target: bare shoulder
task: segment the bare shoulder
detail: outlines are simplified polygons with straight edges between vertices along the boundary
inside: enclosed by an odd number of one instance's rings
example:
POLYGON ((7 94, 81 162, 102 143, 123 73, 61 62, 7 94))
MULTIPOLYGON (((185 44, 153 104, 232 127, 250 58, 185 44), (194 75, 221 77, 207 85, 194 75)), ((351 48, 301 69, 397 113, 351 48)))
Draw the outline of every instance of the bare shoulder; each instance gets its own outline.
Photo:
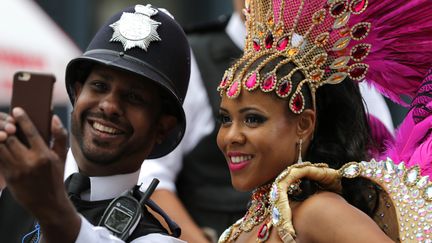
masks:
POLYGON ((293 221, 299 241, 316 242, 388 242, 392 242, 380 229, 371 218, 350 204, 338 194, 330 192, 320 192, 303 201, 293 208, 293 221))

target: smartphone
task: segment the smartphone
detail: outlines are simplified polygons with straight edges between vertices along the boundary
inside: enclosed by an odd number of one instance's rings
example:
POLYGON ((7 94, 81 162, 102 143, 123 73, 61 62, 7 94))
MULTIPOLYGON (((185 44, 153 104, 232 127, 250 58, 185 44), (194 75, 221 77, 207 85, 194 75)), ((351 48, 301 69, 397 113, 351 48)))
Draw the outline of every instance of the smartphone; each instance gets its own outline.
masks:
MULTIPOLYGON (((10 113, 14 107, 19 107, 23 108, 31 120, 46 143, 49 144, 51 137, 52 102, 53 87, 55 82, 55 77, 51 74, 37 73, 31 72, 19 71, 14 74, 13 81, 12 98, 11 100, 10 113)), ((28 148, 29 144, 26 138, 18 125, 16 135, 28 148)))

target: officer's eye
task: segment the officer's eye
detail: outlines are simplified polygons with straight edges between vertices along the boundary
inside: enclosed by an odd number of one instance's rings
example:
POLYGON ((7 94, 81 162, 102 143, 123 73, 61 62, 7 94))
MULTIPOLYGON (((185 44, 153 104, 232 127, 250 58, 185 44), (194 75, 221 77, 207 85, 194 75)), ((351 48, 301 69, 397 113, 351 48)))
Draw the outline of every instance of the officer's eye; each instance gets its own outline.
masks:
POLYGON ((127 94, 127 98, 129 102, 136 104, 147 104, 148 102, 144 99, 142 95, 134 92, 131 92, 127 94))
POLYGON ((100 81, 92 81, 90 84, 93 89, 100 92, 105 91, 108 89, 108 85, 104 82, 100 81))

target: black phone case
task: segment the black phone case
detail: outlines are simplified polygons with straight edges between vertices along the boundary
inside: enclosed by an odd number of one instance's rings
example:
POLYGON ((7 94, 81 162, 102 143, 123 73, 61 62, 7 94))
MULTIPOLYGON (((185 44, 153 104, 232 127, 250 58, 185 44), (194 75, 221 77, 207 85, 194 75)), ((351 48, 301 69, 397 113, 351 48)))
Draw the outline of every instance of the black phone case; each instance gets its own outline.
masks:
MULTIPOLYGON (((13 89, 10 112, 15 107, 19 107, 23 108, 30 118, 33 123, 36 127, 46 143, 49 144, 51 133, 51 128, 52 108, 51 104, 52 100, 53 86, 56 78, 51 74, 47 74, 28 72, 18 72, 14 74, 13 83, 13 89)), ((29 144, 21 130, 20 130, 18 125, 16 136, 25 144, 29 147, 29 144)))

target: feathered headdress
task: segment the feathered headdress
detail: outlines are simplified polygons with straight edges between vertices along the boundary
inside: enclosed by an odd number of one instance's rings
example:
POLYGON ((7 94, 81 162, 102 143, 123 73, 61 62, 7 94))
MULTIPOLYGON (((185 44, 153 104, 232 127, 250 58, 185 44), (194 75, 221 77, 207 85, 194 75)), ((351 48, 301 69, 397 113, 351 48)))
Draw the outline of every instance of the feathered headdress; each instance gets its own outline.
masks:
POLYGON ((247 31, 244 56, 226 71, 218 89, 223 94, 230 98, 238 97, 242 89, 250 91, 260 88, 263 92, 275 92, 280 98, 289 98, 290 109, 295 113, 301 113, 305 107, 302 91, 304 84, 310 88, 313 100, 316 89, 325 84, 336 84, 348 77, 352 80, 361 81, 365 79, 374 85, 384 94, 398 103, 402 103, 401 95, 413 96, 419 85, 422 77, 432 62, 432 14, 432 3, 427 0, 413 0, 409 1, 395 0, 389 1, 379 0, 247 0, 245 4, 246 25, 247 31), (291 79, 296 72, 300 72, 304 78, 295 88, 291 79), (282 73, 283 65, 296 65, 289 73, 282 73))
POLYGON ((419 165, 423 175, 428 175, 432 177, 432 69, 430 69, 417 92, 411 104, 411 108, 406 117, 397 130, 395 142, 388 145, 388 149, 385 155, 391 158, 396 163, 405 162, 407 166, 419 165))

